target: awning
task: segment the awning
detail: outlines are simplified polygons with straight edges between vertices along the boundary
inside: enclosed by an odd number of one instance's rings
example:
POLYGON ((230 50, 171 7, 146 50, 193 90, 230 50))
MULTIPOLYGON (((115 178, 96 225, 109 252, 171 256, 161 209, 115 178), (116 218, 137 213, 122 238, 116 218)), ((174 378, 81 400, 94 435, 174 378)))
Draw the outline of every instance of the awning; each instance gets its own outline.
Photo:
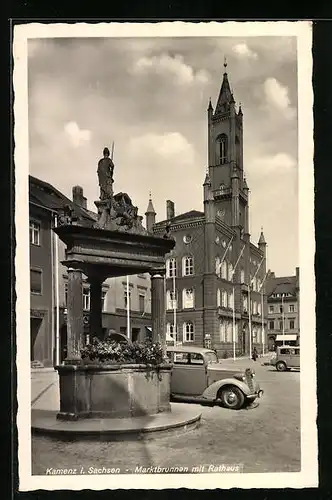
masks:
POLYGON ((276 341, 283 341, 281 342, 288 341, 296 341, 297 339, 297 335, 277 335, 276 337, 276 341))

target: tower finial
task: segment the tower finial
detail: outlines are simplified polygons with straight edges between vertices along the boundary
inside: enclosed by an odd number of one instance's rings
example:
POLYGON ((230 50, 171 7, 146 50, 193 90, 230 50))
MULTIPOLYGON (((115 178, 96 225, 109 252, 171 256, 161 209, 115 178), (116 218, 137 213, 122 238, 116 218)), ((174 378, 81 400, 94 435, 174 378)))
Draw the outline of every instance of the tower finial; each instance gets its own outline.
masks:
POLYGON ((152 193, 150 189, 149 194, 149 200, 152 200, 152 193))
POLYGON ((226 71, 227 65, 227 59, 225 55, 224 60, 224 67, 226 71))

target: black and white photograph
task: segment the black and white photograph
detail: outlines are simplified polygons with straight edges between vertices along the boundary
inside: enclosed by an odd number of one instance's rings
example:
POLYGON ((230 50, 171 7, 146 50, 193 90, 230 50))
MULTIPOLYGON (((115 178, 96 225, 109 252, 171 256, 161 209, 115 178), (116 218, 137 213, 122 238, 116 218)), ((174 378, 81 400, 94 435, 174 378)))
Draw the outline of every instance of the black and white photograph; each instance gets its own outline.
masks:
POLYGON ((75 23, 15 25, 13 46, 15 146, 16 317, 19 481, 21 490, 169 488, 300 488, 317 486, 316 384, 313 149, 311 22, 245 22, 75 23))

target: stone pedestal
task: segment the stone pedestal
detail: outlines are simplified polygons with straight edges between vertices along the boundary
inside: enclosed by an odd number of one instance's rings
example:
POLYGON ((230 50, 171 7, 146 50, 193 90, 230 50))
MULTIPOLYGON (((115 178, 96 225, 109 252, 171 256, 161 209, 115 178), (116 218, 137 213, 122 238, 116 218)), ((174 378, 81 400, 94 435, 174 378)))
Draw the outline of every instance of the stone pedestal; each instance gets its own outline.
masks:
POLYGON ((89 278, 90 286, 90 337, 91 339, 96 336, 101 338, 102 330, 102 279, 96 278, 89 278))
POLYGON ((165 269, 160 269, 150 273, 151 277, 151 306, 152 328, 152 336, 153 342, 160 342, 165 349, 166 343, 166 335, 165 312, 165 294, 164 281, 165 269))
POLYGON ((81 355, 80 351, 82 347, 83 331, 83 300, 82 277, 82 271, 79 269, 68 267, 68 283, 67 306, 68 315, 67 318, 67 355, 66 362, 76 362, 81 359, 81 355))

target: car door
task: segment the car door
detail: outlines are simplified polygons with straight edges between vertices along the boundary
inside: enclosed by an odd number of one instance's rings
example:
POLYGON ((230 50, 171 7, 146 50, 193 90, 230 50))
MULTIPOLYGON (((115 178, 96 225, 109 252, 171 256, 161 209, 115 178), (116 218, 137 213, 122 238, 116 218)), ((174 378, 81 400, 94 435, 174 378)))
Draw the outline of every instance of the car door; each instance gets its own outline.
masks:
POLYGON ((189 379, 189 374, 187 369, 189 365, 189 354, 185 352, 172 352, 172 360, 173 366, 171 378, 171 394, 187 394, 187 388, 189 384, 188 377, 189 379))
POLYGON ((203 357, 199 357, 196 352, 191 361, 189 352, 173 352, 173 366, 171 382, 171 393, 174 394, 190 396, 197 396, 203 393, 206 386, 206 369, 203 357))
POLYGON ((300 352, 299 348, 292 348, 291 351, 291 357, 290 366, 293 368, 300 368, 300 352))
POLYGON ((190 394, 201 395, 207 387, 207 366, 203 356, 201 353, 190 353, 190 361, 188 366, 188 370, 190 374, 190 394))

